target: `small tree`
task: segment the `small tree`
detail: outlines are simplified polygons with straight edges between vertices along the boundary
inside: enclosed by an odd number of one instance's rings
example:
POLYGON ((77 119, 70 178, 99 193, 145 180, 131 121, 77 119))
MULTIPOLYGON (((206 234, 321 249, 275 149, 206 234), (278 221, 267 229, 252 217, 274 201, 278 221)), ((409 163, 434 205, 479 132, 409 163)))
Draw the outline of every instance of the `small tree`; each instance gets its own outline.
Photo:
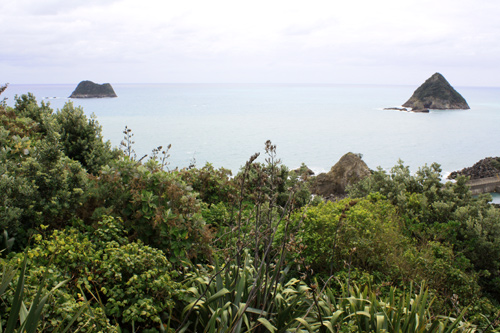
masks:
POLYGON ((81 163, 84 168, 90 173, 97 174, 102 166, 108 164, 110 160, 116 157, 119 152, 111 149, 110 141, 103 142, 102 129, 94 115, 89 118, 85 115, 81 107, 74 107, 72 102, 67 102, 64 107, 55 114, 55 118, 59 127, 60 139, 61 145, 65 154, 69 157, 81 163))

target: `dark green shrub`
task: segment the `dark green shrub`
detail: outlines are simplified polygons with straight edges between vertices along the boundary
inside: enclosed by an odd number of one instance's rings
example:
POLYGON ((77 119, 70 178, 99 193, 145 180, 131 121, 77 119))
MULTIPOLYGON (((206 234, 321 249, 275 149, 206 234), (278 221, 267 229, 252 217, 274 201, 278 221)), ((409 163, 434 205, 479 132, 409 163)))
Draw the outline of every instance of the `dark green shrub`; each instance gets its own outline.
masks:
MULTIPOLYGON (((271 200, 275 200, 276 206, 284 209, 287 205, 287 210, 292 210, 300 208, 309 203, 311 196, 307 183, 303 181, 295 171, 291 171, 285 166, 281 164, 280 160, 276 160, 274 165, 270 163, 253 163, 247 175, 248 179, 245 183, 245 191, 247 194, 247 200, 255 202, 263 202, 271 200), (292 196, 289 195, 293 192, 292 196)), ((243 175, 243 169, 235 178, 235 182, 240 182, 243 175)))
POLYGON ((118 157, 119 151, 111 149, 110 142, 104 142, 101 132, 101 127, 94 116, 87 118, 81 107, 74 107, 72 102, 67 102, 62 109, 55 113, 54 118, 58 125, 57 129, 60 135, 60 144, 66 156, 81 163, 84 168, 90 173, 97 174, 102 166, 106 165, 113 159, 118 157))
POLYGON ((388 173, 380 169, 351 188, 349 193, 356 197, 361 197, 374 192, 379 192, 386 196, 397 208, 404 222, 408 234, 418 241, 423 248, 430 240, 442 242, 446 247, 451 247, 455 253, 463 253, 479 274, 479 282, 486 292, 491 294, 500 302, 500 233, 500 210, 488 203, 492 197, 484 194, 475 199, 466 184, 467 178, 459 176, 455 182, 441 182, 440 167, 436 164, 420 168, 415 175, 411 174, 409 168, 400 163, 388 173))
POLYGON ((452 311, 456 313, 457 309, 461 309, 466 305, 474 303, 480 294, 480 288, 478 282, 478 274, 474 273, 472 265, 466 257, 460 253, 455 253, 451 247, 438 242, 431 241, 426 244, 418 247, 408 247, 403 254, 399 262, 400 278, 403 285, 407 285, 411 282, 426 281, 430 289, 438 296, 436 300, 434 308, 438 311, 444 313, 452 311))
POLYGON ((42 101, 39 106, 34 95, 30 93, 19 96, 15 95, 15 100, 16 100, 14 108, 7 108, 7 110, 12 111, 19 117, 31 119, 36 125, 36 130, 43 135, 47 135, 47 134, 55 131, 54 121, 53 116, 53 109, 51 109, 49 104, 42 101))
POLYGON ((108 166, 103 167, 98 177, 93 177, 92 197, 86 211, 94 211, 94 218, 98 218, 102 214, 110 214, 123 218, 126 227, 131 239, 140 239, 146 244, 153 246, 162 250, 176 262, 188 258, 209 258, 211 234, 202 217, 200 202, 197 198, 197 194, 182 180, 178 172, 167 172, 157 168, 152 168, 150 163, 146 165, 125 158, 121 160, 116 160, 108 166))
POLYGON ((87 176, 79 163, 68 158, 62 154, 56 141, 47 139, 29 143, 22 149, 29 153, 14 156, 13 151, 8 149, 0 151, 0 214, 0 229, 7 230, 10 235, 16 238, 16 248, 24 246, 31 231, 42 223, 55 228, 62 227, 67 219, 73 216, 85 200, 85 191, 87 187, 87 176))
POLYGON ((210 205, 220 203, 218 202, 233 203, 236 195, 236 183, 231 179, 232 174, 230 170, 222 168, 216 169, 208 162, 203 168, 194 168, 181 170, 180 173, 181 178, 199 194, 199 198, 204 202, 210 205))

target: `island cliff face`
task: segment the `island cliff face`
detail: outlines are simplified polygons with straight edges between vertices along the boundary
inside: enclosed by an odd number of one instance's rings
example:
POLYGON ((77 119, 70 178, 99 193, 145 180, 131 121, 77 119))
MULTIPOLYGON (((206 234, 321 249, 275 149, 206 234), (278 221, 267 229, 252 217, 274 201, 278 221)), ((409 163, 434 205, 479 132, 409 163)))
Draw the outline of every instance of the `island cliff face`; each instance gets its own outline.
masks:
POLYGON ((111 85, 108 83, 101 84, 97 84, 91 81, 81 81, 78 85, 69 98, 100 98, 113 97, 117 97, 117 96, 111 85))
POLYGON ((431 109, 437 109, 441 110, 446 109, 470 109, 466 101, 448 82, 440 73, 435 73, 418 88, 407 102, 402 105, 405 107, 409 107, 414 110, 431 109))

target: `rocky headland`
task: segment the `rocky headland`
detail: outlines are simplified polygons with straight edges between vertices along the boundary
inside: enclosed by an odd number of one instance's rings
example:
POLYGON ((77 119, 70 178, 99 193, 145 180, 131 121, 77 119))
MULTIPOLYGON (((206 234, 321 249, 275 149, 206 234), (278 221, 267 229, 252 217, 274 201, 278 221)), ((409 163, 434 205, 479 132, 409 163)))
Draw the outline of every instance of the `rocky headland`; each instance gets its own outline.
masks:
POLYGON ((473 166, 465 168, 461 170, 452 172, 448 177, 448 179, 455 179, 461 175, 470 177, 471 180, 493 177, 500 175, 500 157, 490 157, 483 159, 473 165, 473 166))
POLYGON ((341 157, 341 158, 331 169, 328 173, 322 173, 317 176, 312 183, 311 188, 311 192, 316 195, 319 195, 327 199, 332 200, 342 199, 347 196, 346 187, 355 183, 369 176, 371 172, 365 162, 361 159, 361 155, 350 152, 341 157))
POLYGON ((97 84, 91 81, 81 81, 78 85, 69 98, 102 98, 117 97, 116 93, 112 87, 109 83, 97 84))
POLYGON ((413 94, 409 100, 402 105, 403 107, 412 108, 413 113, 414 112, 422 110, 435 109, 441 110, 450 109, 470 109, 470 108, 466 101, 449 83, 440 73, 435 73, 420 86, 413 94))

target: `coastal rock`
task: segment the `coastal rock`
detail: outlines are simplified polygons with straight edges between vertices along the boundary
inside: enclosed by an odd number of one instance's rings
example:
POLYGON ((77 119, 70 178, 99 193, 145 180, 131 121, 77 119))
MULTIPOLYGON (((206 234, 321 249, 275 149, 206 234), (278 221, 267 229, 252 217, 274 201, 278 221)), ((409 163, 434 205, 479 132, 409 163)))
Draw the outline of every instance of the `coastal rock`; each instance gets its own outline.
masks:
POLYGON ((405 107, 412 108, 413 110, 432 109, 470 109, 466 101, 448 82, 440 73, 435 73, 418 88, 407 102, 402 105, 405 107))
POLYGON ((100 98, 113 97, 117 97, 117 96, 111 85, 108 83, 101 84, 97 84, 91 81, 81 81, 78 85, 69 98, 100 98))
POLYGON ((371 174, 370 170, 359 154, 355 154, 350 152, 341 157, 341 158, 331 169, 328 173, 322 173, 318 175, 311 186, 311 193, 322 196, 326 198, 342 198, 346 196, 346 186, 356 183, 371 174))
POLYGON ((405 112, 409 110, 407 108, 397 107, 387 107, 389 108, 384 108, 384 110, 392 110, 401 111, 405 111, 405 112))
POLYGON ((428 113, 430 112, 429 109, 410 109, 399 107, 387 107, 389 108, 384 108, 384 110, 393 110, 406 112, 423 113, 428 113))
POLYGON ((500 175, 500 157, 490 157, 483 159, 476 163, 472 167, 468 167, 461 170, 452 172, 448 177, 448 179, 455 179, 461 175, 465 176, 470 177, 471 180, 478 179, 493 177, 500 175))

